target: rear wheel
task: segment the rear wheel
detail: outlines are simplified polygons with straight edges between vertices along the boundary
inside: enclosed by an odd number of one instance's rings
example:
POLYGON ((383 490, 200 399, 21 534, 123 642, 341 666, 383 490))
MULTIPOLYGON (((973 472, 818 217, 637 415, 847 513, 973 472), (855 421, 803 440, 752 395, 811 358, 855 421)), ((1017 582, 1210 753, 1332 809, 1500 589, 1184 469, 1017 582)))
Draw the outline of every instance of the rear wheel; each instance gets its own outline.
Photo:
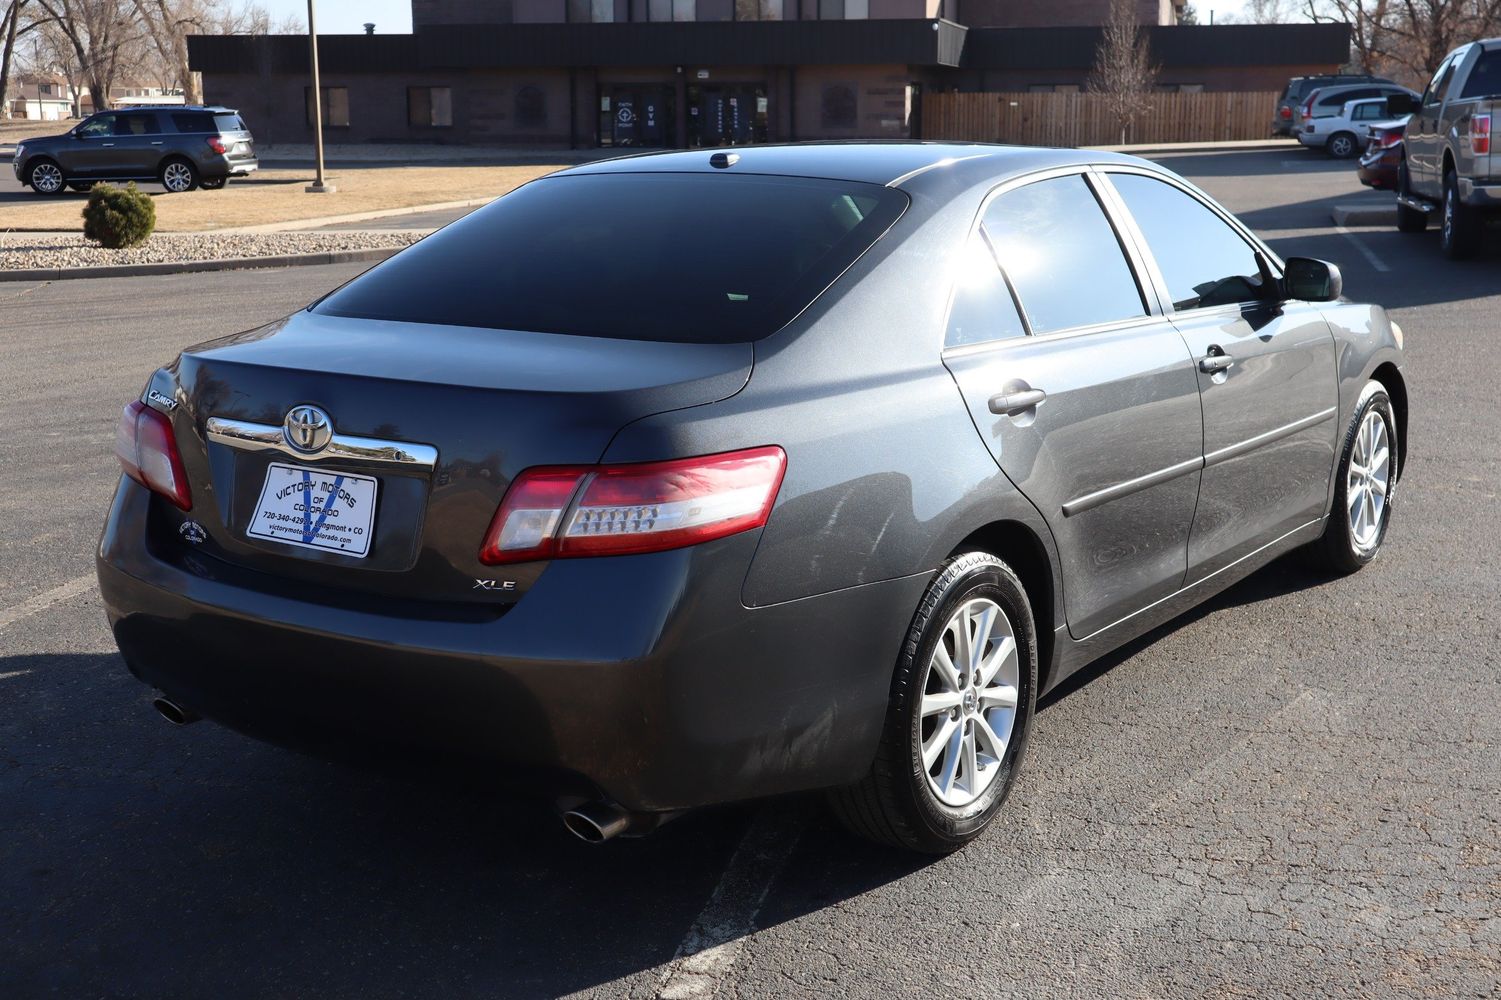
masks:
POLYGON ((1338 132, 1331 136, 1326 145, 1327 153, 1336 158, 1345 159, 1353 157, 1358 151, 1358 145, 1356 137, 1350 132, 1338 132))
POLYGON ((976 838, 995 816, 1013 786, 1031 726, 1037 687, 1037 646, 1030 606, 1020 581, 1003 561, 985 552, 969 552, 948 561, 924 595, 898 659, 884 730, 871 771, 856 784, 830 792, 832 809, 847 828, 863 837, 897 847, 932 854, 950 853, 976 838))
POLYGON ((65 177, 59 165, 52 160, 40 159, 30 166, 28 173, 28 181, 35 192, 43 194, 53 195, 62 193, 65 188, 65 177))
POLYGON ((1441 246, 1445 256, 1453 260, 1465 259, 1473 256, 1479 248, 1482 235, 1481 221, 1476 212, 1460 200, 1456 174, 1452 168, 1445 175, 1441 238, 1441 246))
POLYGON ((173 193, 182 193, 194 190, 200 183, 198 171, 189 161, 182 159, 172 159, 163 165, 160 176, 160 182, 167 191, 173 193))
MULTIPOLYGON (((1397 205, 1397 226, 1399 231, 1407 233, 1420 233, 1426 230, 1428 223, 1427 213, 1403 204, 1399 201, 1397 205)), ((1399 198, 1411 195, 1407 163, 1405 156, 1399 163, 1397 189, 1399 198)))

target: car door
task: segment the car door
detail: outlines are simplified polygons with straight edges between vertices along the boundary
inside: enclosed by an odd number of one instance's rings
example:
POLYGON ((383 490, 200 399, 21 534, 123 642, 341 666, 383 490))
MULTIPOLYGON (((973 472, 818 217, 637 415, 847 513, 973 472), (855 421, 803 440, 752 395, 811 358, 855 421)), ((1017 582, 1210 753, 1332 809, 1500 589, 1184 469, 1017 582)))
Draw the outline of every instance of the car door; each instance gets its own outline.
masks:
POLYGON ((1424 92, 1419 107, 1410 120, 1408 131, 1413 140, 1406 143, 1406 159, 1410 184, 1415 193, 1435 199, 1440 193, 1441 177, 1438 170, 1441 162, 1439 123, 1445 94, 1456 55, 1451 54, 1440 65, 1424 92))
POLYGON ((1272 258, 1227 217, 1185 185, 1147 170, 1111 168, 1106 175, 1128 213, 1172 322, 1183 336, 1195 361, 1203 409, 1203 469, 1188 550, 1188 582, 1193 583, 1325 513, 1339 427, 1335 343, 1332 332, 1318 307, 1267 292, 1258 253, 1270 268, 1272 258))
POLYGON ((72 134, 74 140, 60 145, 58 157, 64 172, 70 178, 85 178, 107 176, 103 171, 112 156, 117 141, 114 135, 115 114, 100 114, 92 117, 77 127, 72 134))
POLYGON ((156 163, 159 159, 165 138, 162 134, 156 112, 131 112, 117 114, 114 126, 115 144, 112 156, 105 171, 108 176, 126 178, 150 178, 156 175, 156 163))
POLYGON ((944 357, 979 431, 1004 473, 1046 518, 1059 554, 1067 622, 1072 635, 1082 638, 1138 611, 1182 587, 1198 481, 1202 436, 1197 380, 1184 341, 1140 282, 1133 256, 1105 214, 1093 174, 1081 168, 1014 183, 994 193, 983 212, 964 276, 956 289, 944 357), (989 284, 980 307, 972 301, 976 280, 989 284), (999 312, 1006 321, 985 320, 999 312))

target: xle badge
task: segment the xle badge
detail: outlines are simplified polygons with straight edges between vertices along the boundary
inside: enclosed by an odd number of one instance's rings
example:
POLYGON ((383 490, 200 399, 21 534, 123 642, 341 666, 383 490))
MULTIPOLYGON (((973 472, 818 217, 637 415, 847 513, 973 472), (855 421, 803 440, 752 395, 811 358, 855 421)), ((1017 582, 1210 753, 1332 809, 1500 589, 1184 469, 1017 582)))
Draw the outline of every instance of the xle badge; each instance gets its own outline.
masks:
POLYGON ((498 580, 475 579, 474 586, 470 589, 478 589, 486 591, 514 591, 516 587, 516 582, 512 580, 498 580))

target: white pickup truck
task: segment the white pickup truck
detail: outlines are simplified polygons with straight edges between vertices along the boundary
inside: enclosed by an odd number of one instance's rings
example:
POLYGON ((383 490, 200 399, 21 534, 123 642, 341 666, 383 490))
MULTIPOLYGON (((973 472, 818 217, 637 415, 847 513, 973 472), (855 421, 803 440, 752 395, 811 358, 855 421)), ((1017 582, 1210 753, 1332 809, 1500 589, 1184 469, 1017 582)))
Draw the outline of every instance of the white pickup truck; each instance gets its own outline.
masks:
POLYGON ((1492 152, 1493 123, 1501 125, 1501 38, 1473 42, 1452 51, 1439 66, 1409 121, 1404 139, 1404 155, 1398 174, 1398 228, 1405 232, 1422 232, 1427 226, 1429 216, 1437 212, 1441 222, 1441 245, 1446 256, 1455 259, 1471 256, 1480 246, 1486 217, 1501 212, 1501 156, 1492 152))

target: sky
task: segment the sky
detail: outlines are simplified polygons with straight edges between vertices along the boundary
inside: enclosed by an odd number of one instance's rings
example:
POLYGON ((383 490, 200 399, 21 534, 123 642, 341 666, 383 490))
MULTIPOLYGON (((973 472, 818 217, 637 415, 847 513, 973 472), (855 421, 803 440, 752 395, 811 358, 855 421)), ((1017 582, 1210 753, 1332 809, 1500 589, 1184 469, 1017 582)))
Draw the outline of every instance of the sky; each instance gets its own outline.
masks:
MULTIPOLYGON (((410 0, 315 0, 319 33, 360 33, 366 21, 377 23, 377 33, 408 33, 411 29, 410 0)), ((307 0, 258 0, 278 21, 289 15, 294 15, 306 24, 307 0)), ((1202 23, 1209 23, 1209 11, 1213 9, 1217 20, 1227 14, 1239 14, 1243 5, 1241 0, 1194 0, 1202 23)))

